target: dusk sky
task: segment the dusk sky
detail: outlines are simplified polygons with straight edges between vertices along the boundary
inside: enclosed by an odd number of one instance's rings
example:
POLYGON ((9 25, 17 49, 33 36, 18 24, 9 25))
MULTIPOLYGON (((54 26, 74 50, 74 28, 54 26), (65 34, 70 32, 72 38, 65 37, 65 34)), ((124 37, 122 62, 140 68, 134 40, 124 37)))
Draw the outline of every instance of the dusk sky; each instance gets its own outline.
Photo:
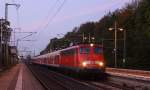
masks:
MULTIPOLYGON (((26 40, 35 40, 37 41, 28 42, 19 41, 19 49, 22 50, 24 49, 33 51, 34 49, 36 53, 37 54, 46 47, 46 46, 49 42, 51 38, 55 37, 59 38, 63 36, 62 34, 64 34, 73 29, 73 28, 89 21, 96 21, 100 20, 103 16, 109 12, 109 11, 112 12, 117 9, 123 8, 126 4, 131 2, 133 0, 1 0, 0 3, 0 16, 4 18, 4 15, 5 3, 17 3, 21 5, 21 6, 17 15, 17 11, 15 6, 9 6, 9 12, 8 19, 11 23, 11 28, 16 28, 21 27, 21 30, 17 30, 15 31, 28 32, 37 32, 37 34, 33 34, 33 35, 25 39, 26 40), (61 34, 62 36, 58 36, 57 34, 61 34)), ((29 34, 17 34, 16 32, 16 35, 15 39, 19 39, 29 34)), ((12 42, 14 38, 13 36, 12 40, 12 42)), ((12 43, 12 45, 14 44, 16 43, 12 43)))

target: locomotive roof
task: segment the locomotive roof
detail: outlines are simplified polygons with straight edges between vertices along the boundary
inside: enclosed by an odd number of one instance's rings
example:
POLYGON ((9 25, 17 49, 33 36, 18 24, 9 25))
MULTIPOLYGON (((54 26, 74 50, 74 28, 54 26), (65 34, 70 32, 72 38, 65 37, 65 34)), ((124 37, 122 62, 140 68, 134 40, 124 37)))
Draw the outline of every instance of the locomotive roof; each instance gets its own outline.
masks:
MULTIPOLYGON (((63 51, 76 48, 83 47, 87 47, 91 45, 89 44, 79 44, 81 45, 70 46, 72 47, 67 47, 67 48, 55 51, 45 54, 34 57, 33 59, 40 58, 44 58, 50 56, 52 56, 58 54, 59 55, 61 51, 63 51)), ((102 47, 102 45, 96 44, 94 44, 94 46, 98 46, 102 47)))
MULTIPOLYGON (((83 47, 89 47, 91 45, 89 44, 79 44, 81 45, 77 45, 65 48, 66 49, 57 50, 59 51, 63 51, 76 48, 83 47)), ((96 46, 102 47, 102 45, 96 44, 93 45, 96 46)), ((55 50, 54 52, 56 52, 55 50)))

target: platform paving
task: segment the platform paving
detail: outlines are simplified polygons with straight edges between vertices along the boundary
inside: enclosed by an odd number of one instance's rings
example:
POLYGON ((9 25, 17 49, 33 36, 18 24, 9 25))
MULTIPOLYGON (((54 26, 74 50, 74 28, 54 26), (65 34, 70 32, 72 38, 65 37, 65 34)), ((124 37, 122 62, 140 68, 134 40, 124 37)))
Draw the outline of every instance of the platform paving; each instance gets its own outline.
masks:
POLYGON ((34 77, 32 73, 27 67, 24 63, 19 63, 21 64, 18 64, 10 69, 0 73, 0 90, 44 90, 44 89, 37 79, 34 77))
POLYGON ((22 68, 23 72, 22 76, 23 78, 22 79, 23 87, 22 85, 22 90, 44 90, 44 88, 42 86, 39 82, 33 75, 29 70, 25 64, 22 64, 22 68))
POLYGON ((17 65, 13 67, 10 69, 5 70, 5 71, 0 72, 0 90, 11 90, 12 89, 13 90, 14 88, 14 86, 17 80, 17 75, 19 71, 20 64, 17 64, 17 65), (16 80, 15 81, 15 79, 16 79, 16 80))

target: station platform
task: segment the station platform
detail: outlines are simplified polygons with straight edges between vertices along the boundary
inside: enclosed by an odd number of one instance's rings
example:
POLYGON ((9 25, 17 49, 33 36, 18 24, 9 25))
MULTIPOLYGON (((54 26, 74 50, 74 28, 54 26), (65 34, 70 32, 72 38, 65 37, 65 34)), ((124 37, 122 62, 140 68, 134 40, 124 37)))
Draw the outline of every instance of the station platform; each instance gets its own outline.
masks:
POLYGON ((18 64, 10 69, 2 72, 0 72, 0 90, 45 90, 39 82, 33 75, 24 63, 19 63, 21 64, 18 64))

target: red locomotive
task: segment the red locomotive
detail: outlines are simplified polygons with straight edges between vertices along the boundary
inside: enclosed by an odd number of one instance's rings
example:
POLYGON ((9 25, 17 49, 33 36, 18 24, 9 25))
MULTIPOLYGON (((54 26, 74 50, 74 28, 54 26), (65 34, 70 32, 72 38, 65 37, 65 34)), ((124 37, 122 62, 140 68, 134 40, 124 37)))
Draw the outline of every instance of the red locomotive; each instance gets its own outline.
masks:
POLYGON ((56 51, 42 55, 34 57, 33 59, 33 63, 40 64, 53 67, 64 69, 69 71, 70 69, 70 71, 81 72, 105 72, 105 62, 103 52, 103 47, 101 45, 95 44, 82 44, 80 45, 73 46, 60 50, 56 51))

